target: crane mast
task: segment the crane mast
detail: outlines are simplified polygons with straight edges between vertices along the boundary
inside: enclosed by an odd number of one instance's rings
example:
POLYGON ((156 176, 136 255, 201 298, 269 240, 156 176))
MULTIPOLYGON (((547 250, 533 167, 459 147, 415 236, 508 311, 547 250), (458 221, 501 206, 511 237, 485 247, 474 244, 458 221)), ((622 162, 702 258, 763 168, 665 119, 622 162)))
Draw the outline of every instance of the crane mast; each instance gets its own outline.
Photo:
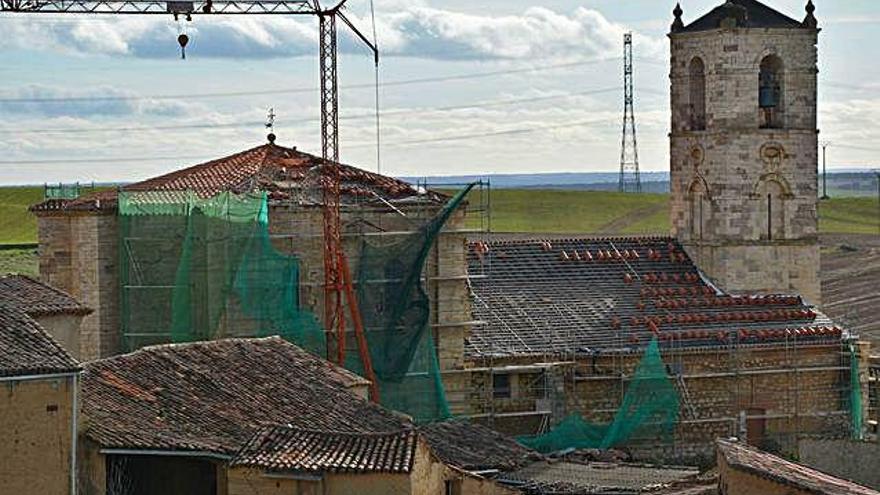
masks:
POLYGON ((373 52, 375 64, 378 64, 378 50, 374 43, 364 36, 342 12, 346 0, 330 8, 322 8, 318 0, 211 0, 189 1, 129 0, 0 0, 0 12, 21 14, 162 15, 185 16, 188 20, 195 15, 304 15, 317 16, 319 23, 319 52, 322 165, 318 180, 322 193, 323 210, 324 266, 324 323, 328 337, 334 336, 337 345, 334 360, 340 365, 345 365, 346 345, 346 329, 345 306, 348 307, 364 371, 371 383, 371 399, 378 402, 379 394, 350 273, 341 238, 338 93, 337 52, 337 19, 341 20, 373 52))

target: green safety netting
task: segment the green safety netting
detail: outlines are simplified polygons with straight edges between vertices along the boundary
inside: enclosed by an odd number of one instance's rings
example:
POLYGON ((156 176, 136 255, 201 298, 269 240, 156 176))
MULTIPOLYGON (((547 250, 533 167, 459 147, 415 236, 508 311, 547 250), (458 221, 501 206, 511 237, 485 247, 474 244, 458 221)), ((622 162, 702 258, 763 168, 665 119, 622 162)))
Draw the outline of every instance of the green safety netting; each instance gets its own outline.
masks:
POLYGON ((851 422, 852 435, 854 439, 861 440, 863 436, 862 431, 863 419, 862 400, 861 385, 859 371, 859 357, 858 350, 854 344, 849 343, 850 361, 850 396, 851 422))
POLYGON ((151 192, 119 192, 119 212, 121 239, 121 315, 123 338, 129 350, 156 343, 193 341, 229 337, 280 335, 319 355, 324 355, 326 347, 323 329, 314 315, 299 305, 299 263, 297 257, 280 254, 271 245, 268 230, 268 208, 265 194, 241 195, 222 193, 210 198, 201 198, 190 192, 151 192))
POLYGON ((623 445, 632 440, 650 440, 656 442, 671 439, 678 420, 680 401, 678 391, 667 373, 660 354, 658 342, 655 337, 648 346, 628 386, 621 405, 610 424, 600 424, 590 423, 577 414, 570 415, 544 435, 519 437, 520 443, 541 452, 551 452, 574 448, 593 448, 606 449, 623 445))
MULTIPOLYGON (((126 347, 131 350, 150 344, 278 334, 317 355, 326 356, 326 334, 312 312, 299 306, 299 263, 296 257, 278 253, 271 244, 268 227, 268 206, 265 194, 249 195, 220 194, 203 199, 190 192, 150 192, 119 192, 122 277, 122 329, 126 347)), ((418 422, 447 418, 449 414, 429 320, 429 303, 421 274, 432 245, 446 222, 473 186, 458 193, 431 219, 407 234, 396 234, 370 243, 363 236, 357 260, 357 297, 383 406, 412 415, 418 422)), ((362 375, 365 371, 353 344, 348 346, 346 367, 362 375)))
MULTIPOLYGON (((429 301, 422 279, 423 268, 431 248, 444 225, 472 188, 472 184, 449 200, 439 213, 411 233, 391 236, 387 240, 362 238, 357 270, 357 294, 372 362, 377 379, 382 404, 389 408, 409 414, 418 422, 432 421, 449 417, 449 407, 442 382, 433 335, 429 321, 429 301)), ((362 363, 357 355, 350 352, 347 367, 357 372, 362 372, 362 363)))

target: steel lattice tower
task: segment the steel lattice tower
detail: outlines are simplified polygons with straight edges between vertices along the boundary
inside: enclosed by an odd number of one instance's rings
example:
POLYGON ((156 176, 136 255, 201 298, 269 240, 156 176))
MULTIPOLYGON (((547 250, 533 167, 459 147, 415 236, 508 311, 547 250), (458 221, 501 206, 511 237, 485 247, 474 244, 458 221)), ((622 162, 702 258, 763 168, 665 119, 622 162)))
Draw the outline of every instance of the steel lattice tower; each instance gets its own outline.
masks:
POLYGON ((624 107, 620 163, 619 192, 641 192, 641 188, 636 133, 633 99, 633 70, 632 33, 624 33, 624 107))

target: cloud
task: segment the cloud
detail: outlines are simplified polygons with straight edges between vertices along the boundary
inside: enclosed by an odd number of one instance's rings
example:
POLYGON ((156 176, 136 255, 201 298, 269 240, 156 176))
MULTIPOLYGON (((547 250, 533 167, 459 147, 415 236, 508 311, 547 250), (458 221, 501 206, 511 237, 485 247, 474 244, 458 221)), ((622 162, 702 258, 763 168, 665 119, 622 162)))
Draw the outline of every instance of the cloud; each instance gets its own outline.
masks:
POLYGON ((136 115, 170 117, 184 116, 196 110, 192 103, 175 100, 140 99, 135 93, 108 86, 102 86, 81 90, 73 90, 51 86, 33 84, 17 88, 10 92, 4 92, 0 98, 0 114, 13 114, 39 116, 54 118, 61 117, 79 117, 83 118, 100 116, 121 117, 136 115))
MULTIPOLYGON (((502 16, 469 14, 442 9, 416 2, 380 12, 376 19, 380 46, 384 56, 407 56, 448 60, 580 59, 601 56, 618 56, 622 35, 628 28, 611 21, 598 11, 580 6, 567 14, 542 7, 529 7, 519 14, 502 16)), ((11 25, 14 32, 0 40, 0 48, 14 46, 76 53, 122 55, 141 57, 166 57, 176 52, 178 28, 170 19, 122 18, 40 18, 22 17, 20 22, 11 25)), ((297 56, 316 53, 317 22, 314 18, 264 17, 197 17, 187 28, 191 41, 188 51, 194 56, 228 58, 264 58, 297 56)), ((664 53, 665 40, 652 38, 636 33, 635 38, 643 53, 651 56, 664 53)), ((345 52, 363 53, 364 48, 340 22, 340 49, 345 52)), ((369 17, 347 13, 364 32, 369 33, 369 17)))

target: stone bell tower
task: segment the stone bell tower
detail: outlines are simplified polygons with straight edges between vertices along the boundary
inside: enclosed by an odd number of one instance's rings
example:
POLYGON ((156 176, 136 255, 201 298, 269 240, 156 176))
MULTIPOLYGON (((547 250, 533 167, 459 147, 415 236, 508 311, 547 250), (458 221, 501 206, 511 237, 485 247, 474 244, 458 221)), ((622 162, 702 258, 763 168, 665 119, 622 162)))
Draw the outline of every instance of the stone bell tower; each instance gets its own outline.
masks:
POLYGON ((682 20, 682 9, 677 4, 671 29, 671 132, 670 136, 671 216, 672 230, 704 272, 723 288, 733 292, 798 293, 814 304, 820 303, 818 224, 817 219, 817 40, 819 31, 812 2, 808 0, 805 19, 799 22, 755 0, 729 0, 686 26, 682 20))

